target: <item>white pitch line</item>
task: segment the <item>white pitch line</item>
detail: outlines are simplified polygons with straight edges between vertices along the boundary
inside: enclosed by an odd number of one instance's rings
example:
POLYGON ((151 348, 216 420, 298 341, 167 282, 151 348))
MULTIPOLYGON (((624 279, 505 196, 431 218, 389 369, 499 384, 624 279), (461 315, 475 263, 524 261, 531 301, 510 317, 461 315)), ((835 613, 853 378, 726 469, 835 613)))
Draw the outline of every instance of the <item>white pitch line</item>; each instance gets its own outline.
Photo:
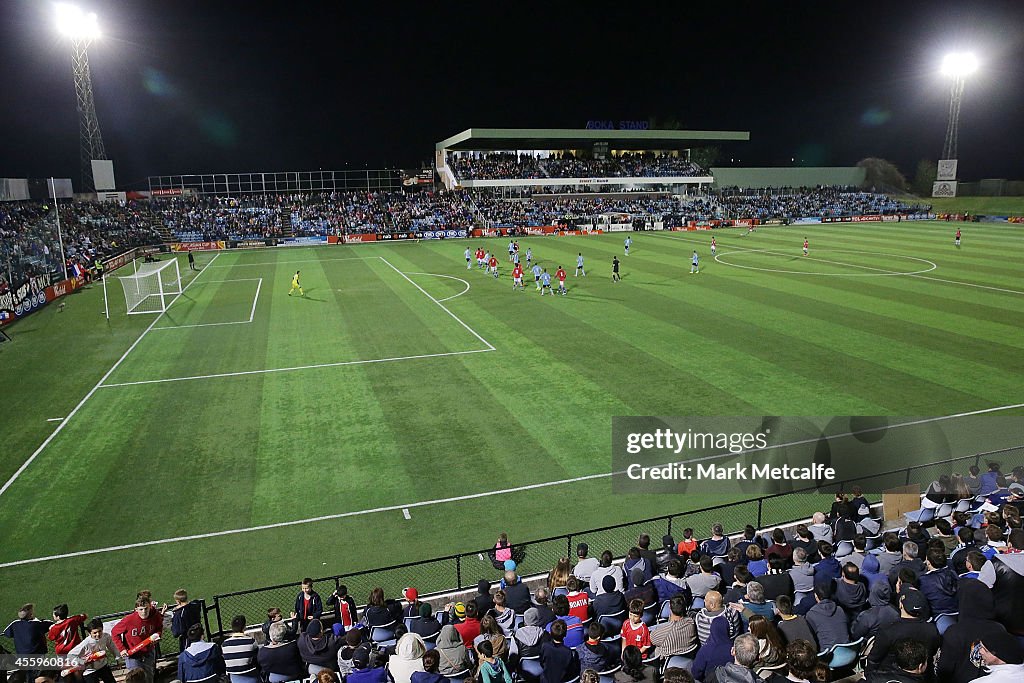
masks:
POLYGON ((864 253, 920 261, 928 264, 932 267, 921 270, 908 272, 904 271, 895 271, 856 264, 835 261, 813 257, 798 257, 782 252, 777 252, 767 249, 738 249, 714 255, 715 261, 728 266, 765 272, 771 272, 789 274, 840 277, 897 276, 910 276, 932 271, 938 267, 934 262, 921 258, 895 254, 857 250, 838 249, 832 250, 838 253, 864 253), (783 270, 741 265, 723 261, 721 257, 737 253, 764 253, 774 255, 789 256, 803 260, 864 269, 878 272, 862 273, 825 273, 810 271, 783 270))
POLYGON ((63 420, 61 420, 57 427, 18 469, 12 475, 0 489, 0 497, 4 494, 23 472, 62 430, 71 419, 95 393, 162 318, 166 312, 182 295, 206 270, 217 258, 220 254, 218 253, 174 298, 164 311, 159 314, 97 383, 63 420))
POLYGON ((439 302, 444 302, 462 295, 469 291, 471 287, 469 282, 461 278, 443 274, 419 272, 409 272, 410 275, 424 275, 449 279, 457 280, 461 282, 465 285, 465 289, 457 294, 437 300, 439 302))
MULTIPOLYGON (((0 563, 0 569, 10 567, 50 561, 184 541, 190 541, 300 525, 387 512, 490 497, 519 492, 612 477, 627 472, 623 470, 618 472, 608 472, 476 493, 450 497, 326 515, 290 521, 147 541, 0 563)), ((868 433, 881 430, 1016 409, 1024 408, 1024 403, 1019 403, 902 423, 830 436, 835 438, 868 433)), ((754 451, 744 451, 739 453, 723 453, 713 457, 737 457, 754 451)), ((766 450, 806 443, 808 439, 790 444, 777 444, 766 450)))
MULTIPOLYGON (((941 282, 949 284, 966 286, 1007 293, 1024 295, 1024 291, 1002 288, 993 286, 934 277, 916 273, 899 273, 893 270, 893 274, 900 274, 905 276, 941 282)), ((698 242, 694 239, 675 236, 663 235, 654 235, 657 237, 689 242, 698 242)), ((788 255, 781 252, 772 252, 733 245, 733 249, 788 255)), ((726 263, 722 262, 726 265, 736 265, 726 263)), ((842 264, 851 266, 854 264, 842 264)), ((866 266, 859 266, 866 268, 866 266)))
POLYGON ((50 418, 45 421, 49 422, 59 422, 64 420, 66 418, 61 417, 57 417, 59 418, 50 418))
POLYGON ((160 326, 153 329, 158 330, 198 328, 203 327, 248 324, 253 322, 256 307, 261 289, 263 278, 245 278, 247 279, 216 281, 205 281, 200 284, 209 284, 219 282, 240 282, 257 281, 258 283, 249 320, 209 323, 178 325, 160 326))
POLYGON ((379 258, 378 256, 368 256, 364 257, 343 257, 319 259, 311 259, 284 261, 248 263, 225 264, 216 266, 218 268, 227 268, 257 266, 270 266, 286 264, 338 261, 367 260, 373 260, 379 258))
POLYGON ((253 303, 249 320, 250 324, 253 321, 263 281, 263 278, 259 278, 256 292, 253 303))
POLYGON ((299 366, 243 371, 158 379, 106 384, 102 384, 102 388, 110 388, 151 384, 241 376, 276 373, 323 368, 365 364, 370 364, 463 355, 494 351, 495 347, 484 349, 404 356, 375 359, 336 362, 299 366))
POLYGON ((383 257, 378 258, 418 289, 471 333, 479 340, 488 346, 489 350, 495 350, 495 347, 492 345, 468 325, 441 303, 396 267, 383 257))
POLYGON ((407 520, 411 520, 411 515, 408 508, 403 508, 402 510, 404 518, 407 520))

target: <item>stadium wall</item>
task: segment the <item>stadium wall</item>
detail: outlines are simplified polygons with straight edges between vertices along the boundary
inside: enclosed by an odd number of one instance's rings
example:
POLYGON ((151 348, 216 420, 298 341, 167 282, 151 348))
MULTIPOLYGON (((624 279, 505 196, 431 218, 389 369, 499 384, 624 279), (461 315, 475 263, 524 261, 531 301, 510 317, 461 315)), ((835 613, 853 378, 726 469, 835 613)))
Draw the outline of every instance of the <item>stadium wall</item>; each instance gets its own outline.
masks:
POLYGON ((858 186, 865 180, 865 170, 857 167, 814 167, 770 168, 721 168, 711 168, 715 181, 713 187, 767 188, 788 187, 813 187, 821 185, 858 186))

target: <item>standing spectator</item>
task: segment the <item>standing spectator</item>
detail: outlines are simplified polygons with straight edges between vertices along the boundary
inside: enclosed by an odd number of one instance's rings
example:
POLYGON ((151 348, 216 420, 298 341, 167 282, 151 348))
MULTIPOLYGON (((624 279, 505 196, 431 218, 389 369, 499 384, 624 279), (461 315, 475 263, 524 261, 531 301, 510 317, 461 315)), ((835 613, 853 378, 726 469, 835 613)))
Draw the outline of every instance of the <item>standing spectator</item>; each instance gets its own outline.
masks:
POLYGON ((631 645, 637 647, 643 655, 650 649, 652 644, 648 627, 643 623, 642 618, 644 607, 643 600, 635 599, 630 602, 628 608, 629 612, 628 618, 621 626, 622 645, 623 649, 631 645))
POLYGON ((294 615, 298 620, 298 633, 304 632, 310 623, 315 620, 319 620, 323 612, 323 605, 321 597, 313 588, 313 580, 307 577, 302 580, 300 593, 295 598, 294 615))
POLYGON ((143 595, 137 598, 135 610, 123 618, 113 627, 111 634, 121 656, 125 661, 126 670, 139 669, 144 670, 146 683, 154 683, 157 644, 151 641, 130 657, 126 656, 127 651, 146 642, 151 636, 161 634, 163 627, 163 613, 153 608, 151 601, 147 596, 143 595))
POLYGON ((245 633, 246 625, 246 618, 240 615, 232 618, 231 627, 232 631, 222 643, 221 648, 227 673, 232 683, 259 683, 259 677, 257 665, 258 648, 253 637, 245 633))
POLYGON ((193 624, 186 635, 188 642, 187 648, 179 654, 178 663, 178 680, 182 683, 195 683, 201 681, 212 681, 225 674, 225 662, 219 647, 214 644, 203 640, 204 632, 203 627, 199 624, 193 624))
POLYGON ((346 632, 354 626, 357 620, 357 607, 354 599, 349 594, 346 584, 340 584, 336 590, 332 592, 328 599, 327 604, 333 608, 335 613, 334 633, 337 637, 346 632))
POLYGON ((172 609, 172 636, 179 638, 179 652, 185 650, 188 646, 187 635, 191 626, 202 623, 202 603, 197 600, 189 601, 186 589, 180 589, 174 593, 175 605, 172 609))
MULTIPOLYGON (((34 604, 29 603, 22 606, 18 613, 18 619, 11 622, 3 632, 3 636, 14 640, 16 654, 23 655, 47 654, 47 635, 51 622, 38 620, 34 614, 34 604)), ((26 671, 25 676, 26 683, 32 683, 39 671, 26 671)))
POLYGON ((282 622, 275 622, 269 628, 270 643, 260 648, 257 659, 263 679, 273 683, 298 680, 306 676, 305 668, 296 642, 288 639, 289 635, 288 627, 282 622))
POLYGON ((115 678, 110 666, 117 650, 115 643, 109 634, 104 631, 103 622, 97 618, 90 621, 87 626, 88 636, 72 649, 67 655, 78 661, 84 668, 82 673, 86 681, 93 683, 98 679, 104 683, 115 683, 115 678), (105 653, 105 657, 89 662, 84 661, 92 655, 101 651, 105 653))
POLYGON ((81 628, 88 615, 81 614, 68 617, 69 609, 67 604, 60 604, 53 609, 54 624, 48 629, 47 639, 55 643, 55 654, 64 655, 68 653, 81 642, 81 628))

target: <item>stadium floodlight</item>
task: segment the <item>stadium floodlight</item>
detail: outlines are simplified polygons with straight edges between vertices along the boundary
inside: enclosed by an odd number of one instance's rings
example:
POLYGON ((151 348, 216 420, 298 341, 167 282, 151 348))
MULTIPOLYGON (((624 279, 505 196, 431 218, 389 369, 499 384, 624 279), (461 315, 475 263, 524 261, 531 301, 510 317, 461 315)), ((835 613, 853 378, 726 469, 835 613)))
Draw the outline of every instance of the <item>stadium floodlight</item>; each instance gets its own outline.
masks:
POLYGON ((88 55, 88 47, 100 34, 96 13, 88 13, 76 6, 62 3, 55 6, 58 31, 69 38, 72 44, 73 71, 80 128, 80 159, 83 190, 87 192, 96 190, 92 170, 92 160, 107 160, 105 148, 95 109, 88 55))
POLYGON ((96 13, 87 13, 75 5, 61 3, 56 5, 57 28, 60 33, 73 39, 93 40, 99 37, 98 19, 96 13))
POLYGON ((971 52, 948 53, 944 58, 941 67, 941 74, 952 78, 951 93, 949 109, 949 117, 943 151, 943 159, 951 160, 957 158, 958 135, 960 111, 965 82, 965 78, 977 71, 979 65, 977 57, 971 52))
POLYGON ((946 55, 943 60, 940 72, 944 75, 954 77, 963 77, 974 73, 978 67, 978 62, 977 58, 973 53, 967 52, 960 53, 951 53, 946 55))

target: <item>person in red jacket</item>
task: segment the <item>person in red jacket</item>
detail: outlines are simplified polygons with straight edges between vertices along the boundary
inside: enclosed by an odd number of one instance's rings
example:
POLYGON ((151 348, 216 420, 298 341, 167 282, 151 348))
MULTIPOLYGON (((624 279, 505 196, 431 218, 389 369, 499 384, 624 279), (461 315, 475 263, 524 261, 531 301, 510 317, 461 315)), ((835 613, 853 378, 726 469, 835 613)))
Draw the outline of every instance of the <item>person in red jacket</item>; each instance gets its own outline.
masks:
POLYGON ((47 639, 55 643, 55 654, 62 655, 67 654, 82 641, 81 628, 87 618, 86 613, 68 617, 69 609, 67 604, 62 604, 55 607, 53 611, 54 623, 50 628, 47 635, 47 639))
POLYGON ((145 673, 147 683, 153 683, 155 672, 156 642, 150 638, 156 634, 158 640, 163 628, 163 613, 153 608, 151 602, 147 597, 142 596, 137 599, 134 611, 123 618, 112 628, 111 635, 119 651, 120 656, 125 659, 125 670, 142 669, 145 673), (139 650, 130 655, 126 654, 139 645, 139 650))

